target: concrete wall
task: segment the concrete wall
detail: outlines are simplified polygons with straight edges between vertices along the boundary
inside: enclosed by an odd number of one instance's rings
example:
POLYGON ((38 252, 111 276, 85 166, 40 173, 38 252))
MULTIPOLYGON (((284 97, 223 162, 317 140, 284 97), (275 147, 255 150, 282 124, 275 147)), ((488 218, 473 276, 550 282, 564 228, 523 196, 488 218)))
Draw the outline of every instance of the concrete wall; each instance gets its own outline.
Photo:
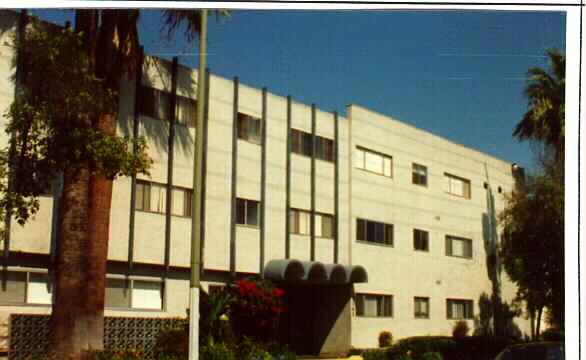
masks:
MULTIPOLYGON (((479 300, 482 294, 492 295, 492 285, 488 275, 486 257, 489 240, 484 222, 489 210, 484 182, 489 183, 493 191, 496 214, 503 208, 502 195, 514 187, 510 164, 420 130, 385 116, 354 105, 348 108, 352 129, 352 149, 359 145, 393 157, 393 178, 386 177, 354 168, 351 179, 351 233, 356 234, 356 217, 394 225, 394 247, 352 241, 352 263, 364 265, 369 273, 369 284, 356 284, 355 292, 393 295, 393 318, 379 318, 353 317, 353 346, 376 347, 379 333, 384 330, 391 331, 395 339, 413 335, 450 335, 455 320, 447 320, 446 298, 474 300, 474 315, 479 316, 479 300), (446 256, 445 243, 446 234, 472 239, 474 256, 470 259, 446 256), (446 172, 471 180, 471 199, 457 197, 444 191, 444 176, 446 172), (414 297, 430 297, 430 319, 416 319, 414 315, 414 297), (418 251, 413 249, 413 228, 429 231, 429 251, 418 251), (428 186, 412 184, 411 176, 412 162, 426 166, 428 173, 428 186), (502 193, 497 193, 500 186, 502 193)), ((509 303, 514 295, 511 285, 505 282, 503 289, 504 300, 509 303)), ((528 332, 527 323, 518 322, 522 332, 528 332)), ((468 320, 470 328, 474 329, 474 320, 468 320)))

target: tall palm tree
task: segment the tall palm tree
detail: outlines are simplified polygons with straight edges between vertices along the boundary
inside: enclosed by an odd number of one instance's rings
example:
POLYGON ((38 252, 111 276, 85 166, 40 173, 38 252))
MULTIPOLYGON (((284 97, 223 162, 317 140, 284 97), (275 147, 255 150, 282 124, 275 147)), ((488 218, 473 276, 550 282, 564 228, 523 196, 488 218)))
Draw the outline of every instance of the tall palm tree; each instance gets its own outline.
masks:
MULTIPOLYGON (((72 203, 79 205, 72 211, 65 205, 60 216, 63 230, 60 235, 59 249, 56 266, 56 297, 53 306, 50 333, 50 352, 79 358, 83 349, 102 349, 105 293, 105 280, 109 235, 109 225, 113 178, 92 170, 91 164, 86 164, 80 174, 64 172, 63 204, 72 203), (68 222, 74 221, 67 216, 72 215, 78 222, 76 237, 72 237, 68 228, 68 222), (67 198, 69 193, 73 198, 67 198)), ((120 78, 135 69, 139 45, 137 26, 139 11, 135 10, 94 10, 78 9, 75 15, 75 32, 83 33, 85 50, 89 58, 91 72, 97 78, 102 79, 103 90, 118 94, 120 78)), ((91 128, 112 137, 116 132, 118 100, 115 95, 113 103, 91 119, 91 128)))
POLYGON ((550 67, 549 71, 536 67, 529 69, 525 94, 529 101, 529 108, 514 130, 513 135, 520 140, 533 140, 544 145, 547 150, 552 150, 556 160, 562 159, 564 152, 565 86, 565 56, 553 49, 546 50, 550 67))

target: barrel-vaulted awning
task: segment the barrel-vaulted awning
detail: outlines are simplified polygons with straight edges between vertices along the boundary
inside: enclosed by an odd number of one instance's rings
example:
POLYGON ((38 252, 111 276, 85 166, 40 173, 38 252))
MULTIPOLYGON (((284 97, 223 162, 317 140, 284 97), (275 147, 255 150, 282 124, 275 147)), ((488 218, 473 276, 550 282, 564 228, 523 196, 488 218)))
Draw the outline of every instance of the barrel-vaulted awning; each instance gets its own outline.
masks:
POLYGON ((368 276, 364 267, 359 265, 324 264, 317 261, 301 261, 294 259, 279 259, 269 261, 264 268, 263 275, 264 278, 277 281, 286 281, 319 284, 340 284, 363 283, 368 282, 368 276))

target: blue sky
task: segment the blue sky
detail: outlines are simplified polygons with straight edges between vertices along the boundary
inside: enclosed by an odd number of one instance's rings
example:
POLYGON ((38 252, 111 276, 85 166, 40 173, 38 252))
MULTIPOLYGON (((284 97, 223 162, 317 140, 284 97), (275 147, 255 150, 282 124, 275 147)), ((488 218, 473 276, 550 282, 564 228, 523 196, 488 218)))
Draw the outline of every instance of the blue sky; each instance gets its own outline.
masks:
MULTIPOLYGON (((308 104, 315 103, 321 110, 345 113, 345 104, 357 104, 510 162, 515 162, 529 169, 534 168, 534 157, 529 144, 516 141, 510 134, 528 107, 523 94, 526 71, 533 66, 547 67, 545 48, 554 47, 565 53, 565 14, 561 12, 445 11, 269 11, 233 11, 230 18, 217 21, 213 16, 209 21, 208 65, 214 74, 230 78, 238 75, 242 83, 259 88, 266 86, 271 92, 284 96, 291 95, 296 101, 308 104)), ((140 25, 141 39, 147 52, 169 57, 181 54, 180 62, 197 67, 194 45, 187 44, 181 35, 169 40, 161 30, 160 12, 156 10, 143 11, 140 25)), ((72 17, 72 11, 42 11, 42 16, 48 20, 62 22, 64 18, 72 17)))

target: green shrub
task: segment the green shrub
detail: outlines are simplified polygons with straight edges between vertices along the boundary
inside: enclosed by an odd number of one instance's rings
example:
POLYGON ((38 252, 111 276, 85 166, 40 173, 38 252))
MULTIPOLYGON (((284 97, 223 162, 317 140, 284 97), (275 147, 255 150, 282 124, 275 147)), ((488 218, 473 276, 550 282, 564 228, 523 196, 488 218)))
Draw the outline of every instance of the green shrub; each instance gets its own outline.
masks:
POLYGON ((371 349, 363 352, 361 355, 364 360, 386 360, 387 358, 385 350, 381 349, 371 349))
POLYGON ((441 353, 437 352, 427 352, 423 354, 422 359, 423 360, 443 360, 441 353))
POLYGON ((213 345, 201 346, 200 351, 199 358, 202 360, 234 360, 236 359, 233 353, 226 345, 222 344, 211 344, 213 345))
MULTIPOLYGON (((117 352, 106 350, 87 350, 83 352, 81 359, 84 360, 142 360, 143 358, 140 351, 136 350, 119 351, 117 352)), ((44 357, 48 360, 49 358, 44 357)))
POLYGON ((392 335, 390 331, 381 331, 379 334, 378 339, 379 347, 387 347, 391 346, 392 342, 392 335))
POLYGON ((179 329, 174 329, 164 330, 158 333, 155 346, 155 357, 158 359, 164 356, 172 356, 180 359, 187 358, 189 341, 188 329, 181 328, 179 329))
POLYGON ((468 323, 464 320, 458 320, 454 325, 452 332, 453 337, 457 338, 459 337, 463 337, 467 336, 467 335, 470 330, 468 323))
POLYGON ((547 329, 541 333, 541 339, 544 341, 564 341, 565 336, 564 335, 564 331, 556 328, 549 328, 547 329))

